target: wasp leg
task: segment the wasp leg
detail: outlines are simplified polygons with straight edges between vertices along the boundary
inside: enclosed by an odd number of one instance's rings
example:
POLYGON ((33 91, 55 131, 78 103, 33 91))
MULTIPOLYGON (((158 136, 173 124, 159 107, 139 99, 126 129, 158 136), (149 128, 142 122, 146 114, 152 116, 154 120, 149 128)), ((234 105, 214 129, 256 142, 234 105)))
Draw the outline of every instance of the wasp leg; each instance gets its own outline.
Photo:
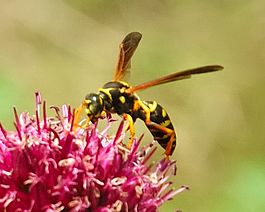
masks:
POLYGON ((78 127, 79 126, 79 122, 80 120, 81 114, 85 107, 85 104, 83 103, 75 110, 74 119, 74 129, 78 127))
POLYGON ((148 128, 152 127, 158 129, 160 131, 165 133, 166 135, 164 136, 170 136, 170 139, 166 146, 164 154, 165 154, 166 159, 169 159, 169 157, 171 154, 172 147, 175 140, 175 134, 174 130, 171 129, 164 126, 163 126, 151 121, 150 116, 151 112, 149 107, 144 104, 144 102, 140 101, 137 101, 137 106, 142 108, 144 110, 145 114, 145 123, 148 127, 148 128))
POLYGON ((166 146, 164 154, 165 154, 166 159, 169 159, 170 154, 171 156, 171 152, 173 144, 173 143, 175 140, 175 135, 174 130, 168 128, 158 124, 154 122, 149 121, 151 122, 145 124, 149 127, 152 127, 157 129, 162 132, 166 133, 166 136, 170 136, 170 139, 166 146))
POLYGON ((130 124, 128 122, 124 128, 124 131, 127 132, 130 128, 130 124))
MULTIPOLYGON (((82 129, 86 129, 88 127, 91 120, 88 116, 84 124, 81 125, 79 124, 82 111, 85 109, 86 105, 86 103, 84 102, 75 110, 74 119, 74 129, 75 129, 79 127, 84 128, 82 129)), ((102 116, 106 114, 104 113, 102 113, 102 116)))
POLYGON ((129 128, 130 130, 130 135, 129 142, 127 146, 130 150, 133 143, 133 140, 135 136, 135 133, 134 122, 132 118, 129 114, 125 114, 123 115, 124 119, 128 121, 128 125, 125 128, 126 132, 129 128))
POLYGON ((150 108, 143 103, 142 101, 138 100, 137 103, 139 106, 140 107, 144 110, 145 114, 145 123, 147 123, 151 122, 150 119, 150 115, 151 111, 150 113, 150 108))

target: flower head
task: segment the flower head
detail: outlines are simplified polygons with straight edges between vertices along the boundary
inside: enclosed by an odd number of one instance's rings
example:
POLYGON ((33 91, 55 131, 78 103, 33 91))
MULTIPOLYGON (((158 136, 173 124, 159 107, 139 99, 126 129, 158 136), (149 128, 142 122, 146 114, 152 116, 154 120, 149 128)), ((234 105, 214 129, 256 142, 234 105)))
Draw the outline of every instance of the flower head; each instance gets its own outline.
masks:
POLYGON ((87 128, 73 127, 74 113, 69 106, 64 105, 61 110, 53 106, 56 116, 48 118, 46 114, 45 101, 42 105, 40 94, 36 93, 36 116, 31 116, 27 113, 17 114, 15 108, 15 131, 7 131, 0 123, 0 211, 96 211, 100 212, 117 211, 157 211, 158 207, 178 193, 188 188, 184 186, 176 190, 168 188, 173 184, 167 180, 176 173, 175 162, 163 159, 155 165, 148 165, 148 161, 156 149, 150 145, 143 148, 139 148, 140 140, 134 142, 133 146, 129 151, 123 143, 124 138, 123 121, 119 127, 116 134, 112 136, 107 133, 112 121, 108 119, 106 128, 101 133, 94 124, 87 128))

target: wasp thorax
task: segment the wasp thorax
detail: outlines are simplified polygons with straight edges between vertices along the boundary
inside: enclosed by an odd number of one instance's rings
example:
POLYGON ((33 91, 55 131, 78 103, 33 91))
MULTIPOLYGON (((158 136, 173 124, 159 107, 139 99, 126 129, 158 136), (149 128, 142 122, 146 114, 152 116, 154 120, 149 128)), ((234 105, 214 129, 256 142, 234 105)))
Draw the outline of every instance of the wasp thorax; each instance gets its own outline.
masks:
POLYGON ((100 117, 102 112, 104 108, 104 102, 103 100, 98 94, 94 93, 89 93, 85 98, 86 109, 85 110, 88 116, 93 119, 93 118, 97 118, 100 117))

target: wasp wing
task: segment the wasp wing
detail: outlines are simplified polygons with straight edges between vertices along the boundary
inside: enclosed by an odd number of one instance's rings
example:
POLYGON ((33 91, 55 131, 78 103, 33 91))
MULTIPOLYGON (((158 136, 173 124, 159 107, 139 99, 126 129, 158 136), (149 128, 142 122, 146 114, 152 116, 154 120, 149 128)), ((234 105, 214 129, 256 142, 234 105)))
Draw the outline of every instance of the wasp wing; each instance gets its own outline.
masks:
POLYGON ((114 77, 114 81, 116 81, 121 80, 124 76, 126 72, 130 67, 131 63, 131 59, 142 37, 141 33, 137 32, 131 32, 125 37, 120 45, 120 49, 118 62, 116 68, 115 74, 114 77))
POLYGON ((199 74, 217 71, 223 69, 223 67, 219 65, 207 65, 209 66, 204 66, 187 70, 179 72, 178 72, 168 75, 162 77, 151 81, 146 82, 136 86, 134 86, 126 90, 127 93, 131 93, 136 91, 145 89, 153 86, 175 81, 189 78, 193 75, 195 74, 199 74))

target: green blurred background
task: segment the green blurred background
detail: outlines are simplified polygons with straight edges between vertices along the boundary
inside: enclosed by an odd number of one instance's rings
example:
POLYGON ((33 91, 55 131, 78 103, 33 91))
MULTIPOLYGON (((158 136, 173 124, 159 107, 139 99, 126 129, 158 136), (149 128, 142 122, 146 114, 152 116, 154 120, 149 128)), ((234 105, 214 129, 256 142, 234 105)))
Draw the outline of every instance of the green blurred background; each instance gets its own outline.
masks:
MULTIPOLYGON (((265 65, 265 4, 263 0, 248 1, 244 0, 200 1, 191 0, 183 1, 166 0, 158 1, 99 1, 70 0, 60 1, 49 0, 7 1, 1 0, 0 15, 0 119, 6 128, 12 129, 12 106, 16 105, 19 111, 34 112, 34 92, 38 89, 49 105, 61 105, 67 103, 75 107, 79 105, 86 93, 93 92, 112 78, 118 52, 118 45, 126 33, 133 31, 141 31, 143 38, 134 57, 130 79, 130 84, 136 84, 179 70, 210 64, 221 64, 226 68, 222 72, 197 76, 192 79, 152 88, 140 93, 142 99, 158 101, 167 109, 178 132, 179 144, 172 158, 178 161, 178 173, 174 180, 175 188, 185 183, 192 189, 179 195, 171 201, 164 204, 160 211, 173 211, 177 208, 187 211, 265 211, 265 132, 264 99, 265 79, 264 69, 265 65)), ((144 143, 153 139, 140 120, 137 124, 137 135, 145 133, 144 143)), ((163 152, 160 147, 156 154, 158 159, 163 152)))

